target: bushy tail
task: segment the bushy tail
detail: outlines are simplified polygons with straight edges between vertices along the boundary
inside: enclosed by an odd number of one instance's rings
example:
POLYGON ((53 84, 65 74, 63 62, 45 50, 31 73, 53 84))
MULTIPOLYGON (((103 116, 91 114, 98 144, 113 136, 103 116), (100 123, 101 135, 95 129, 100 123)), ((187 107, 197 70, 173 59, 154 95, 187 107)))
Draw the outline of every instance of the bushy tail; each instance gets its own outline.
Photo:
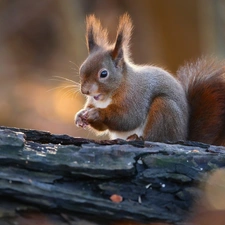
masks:
POLYGON ((200 58, 197 62, 188 64, 178 70, 177 75, 178 78, 181 82, 186 92, 189 105, 190 114, 189 123, 189 131, 188 138, 189 140, 198 141, 211 144, 220 145, 225 145, 225 61, 218 61, 214 59, 208 58, 200 58))

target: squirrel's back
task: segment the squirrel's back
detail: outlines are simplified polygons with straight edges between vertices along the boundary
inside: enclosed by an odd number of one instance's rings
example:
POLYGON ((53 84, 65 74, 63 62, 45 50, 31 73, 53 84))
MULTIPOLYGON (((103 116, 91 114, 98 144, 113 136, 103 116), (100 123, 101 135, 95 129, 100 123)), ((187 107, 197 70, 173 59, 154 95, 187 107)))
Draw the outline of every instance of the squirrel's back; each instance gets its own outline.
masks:
POLYGON ((181 82, 185 90, 187 97, 189 105, 189 121, 188 140, 198 141, 218 145, 225 145, 225 62, 216 60, 211 58, 202 58, 193 63, 187 64, 187 65, 179 69, 177 74, 178 78, 181 82))

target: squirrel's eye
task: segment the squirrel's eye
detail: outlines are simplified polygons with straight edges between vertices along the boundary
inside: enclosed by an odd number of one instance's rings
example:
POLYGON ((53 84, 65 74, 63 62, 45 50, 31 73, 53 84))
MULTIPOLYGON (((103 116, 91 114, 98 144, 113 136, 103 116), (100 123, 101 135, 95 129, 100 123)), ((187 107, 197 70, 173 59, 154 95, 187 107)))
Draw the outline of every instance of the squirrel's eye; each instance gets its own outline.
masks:
POLYGON ((104 70, 100 71, 100 78, 106 78, 108 76, 108 72, 105 68, 104 70))

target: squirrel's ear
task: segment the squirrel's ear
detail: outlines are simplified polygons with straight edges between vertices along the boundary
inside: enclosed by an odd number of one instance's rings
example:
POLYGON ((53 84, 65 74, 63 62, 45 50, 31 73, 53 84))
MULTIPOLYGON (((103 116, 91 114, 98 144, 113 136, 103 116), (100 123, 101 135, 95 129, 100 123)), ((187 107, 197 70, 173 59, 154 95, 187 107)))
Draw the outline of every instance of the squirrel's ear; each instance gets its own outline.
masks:
POLYGON ((108 44, 108 37, 107 30, 103 29, 100 22, 94 15, 91 15, 86 18, 86 38, 87 46, 89 53, 95 49, 99 47, 106 47, 108 44))
POLYGON ((114 60, 116 66, 122 66, 124 62, 124 58, 130 59, 129 58, 130 54, 129 49, 129 42, 131 37, 132 29, 132 24, 130 16, 126 13, 124 15, 120 17, 119 26, 117 32, 117 36, 114 48, 112 51, 111 55, 113 60, 114 60))

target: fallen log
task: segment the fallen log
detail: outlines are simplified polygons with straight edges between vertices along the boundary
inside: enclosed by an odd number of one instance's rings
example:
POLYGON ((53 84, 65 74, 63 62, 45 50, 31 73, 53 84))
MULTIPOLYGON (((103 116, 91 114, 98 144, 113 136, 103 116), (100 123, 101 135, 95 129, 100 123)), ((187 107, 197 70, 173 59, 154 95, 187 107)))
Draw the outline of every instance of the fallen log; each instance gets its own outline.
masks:
POLYGON ((201 199, 203 194, 202 183, 206 182, 211 171, 225 167, 225 148, 196 142, 160 143, 144 141, 132 141, 128 142, 123 140, 103 141, 97 141, 80 138, 76 138, 65 135, 55 135, 48 132, 5 127, 0 127, 0 210, 0 224, 8 224, 13 221, 24 225, 27 215, 35 220, 44 218, 54 224, 79 224, 78 221, 83 221, 83 224, 118 224, 122 220, 126 220, 144 223, 160 222, 178 224, 188 220, 193 213, 193 209, 196 199, 201 199))

